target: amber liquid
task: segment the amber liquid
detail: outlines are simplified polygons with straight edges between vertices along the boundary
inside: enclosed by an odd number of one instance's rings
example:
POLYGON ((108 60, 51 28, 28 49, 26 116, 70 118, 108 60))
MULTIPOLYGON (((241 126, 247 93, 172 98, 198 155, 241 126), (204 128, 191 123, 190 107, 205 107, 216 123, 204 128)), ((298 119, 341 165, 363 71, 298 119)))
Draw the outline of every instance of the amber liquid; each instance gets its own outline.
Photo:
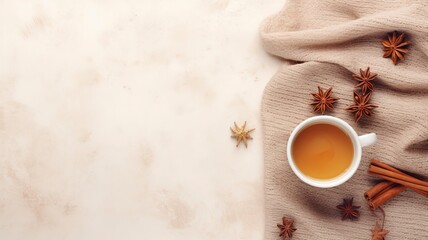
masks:
POLYGON ((318 179, 331 179, 343 173, 351 164, 354 152, 352 142, 349 136, 338 127, 328 124, 316 124, 303 129, 297 136, 294 141, 292 149, 292 155, 295 163, 302 173, 307 176, 318 179))

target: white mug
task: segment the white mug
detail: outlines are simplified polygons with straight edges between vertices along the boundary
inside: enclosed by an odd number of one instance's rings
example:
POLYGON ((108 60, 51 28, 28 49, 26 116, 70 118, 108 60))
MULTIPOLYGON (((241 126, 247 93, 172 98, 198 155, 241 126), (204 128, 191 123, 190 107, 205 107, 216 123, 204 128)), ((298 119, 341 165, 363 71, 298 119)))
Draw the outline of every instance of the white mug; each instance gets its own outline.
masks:
POLYGON ((287 145, 287 151, 288 163, 295 174, 304 182, 315 187, 326 188, 334 187, 344 183, 354 175, 360 164, 362 152, 362 147, 374 144, 376 142, 377 138, 375 133, 370 133, 362 136, 358 136, 354 129, 346 122, 342 119, 331 116, 315 116, 307 119, 297 125, 290 135, 287 145), (317 179, 304 175, 298 168, 293 160, 292 149, 295 139, 300 132, 307 127, 316 124, 322 124, 329 124, 338 127, 345 133, 346 133, 351 140, 353 145, 354 153, 350 167, 341 174, 340 175, 330 179, 317 179))

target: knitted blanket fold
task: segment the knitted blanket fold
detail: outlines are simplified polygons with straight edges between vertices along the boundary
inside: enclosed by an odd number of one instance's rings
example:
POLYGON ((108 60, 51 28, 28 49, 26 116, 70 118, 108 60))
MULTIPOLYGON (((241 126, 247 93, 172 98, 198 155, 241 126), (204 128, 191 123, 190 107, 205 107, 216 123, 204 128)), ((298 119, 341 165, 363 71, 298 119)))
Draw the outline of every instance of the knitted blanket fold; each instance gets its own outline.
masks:
MULTIPOLYGON (((428 1, 378 1, 288 0, 284 9, 264 21, 261 28, 261 36, 264 47, 268 53, 298 63, 291 65, 285 64, 266 86, 262 102, 262 117, 264 136, 266 225, 265 230, 265 240, 279 239, 277 225, 285 215, 294 219, 297 230, 292 239, 371 239, 371 231, 377 218, 370 211, 363 196, 364 192, 376 183, 376 179, 368 175, 367 170, 370 160, 375 158, 401 169, 423 176, 428 176, 428 1), (303 120, 316 114, 312 112, 310 92, 317 92, 317 86, 324 88, 333 87, 334 96, 340 98, 333 111, 326 113, 342 118, 353 126, 359 135, 375 131, 379 139, 375 145, 364 148, 362 162, 356 174, 343 185, 328 189, 319 189, 306 185, 296 177, 287 163, 286 146, 289 135, 295 126, 303 120), (378 105, 371 118, 362 119, 358 124, 353 121, 353 115, 343 110, 353 103, 353 90, 356 83, 351 74, 368 67, 379 76, 373 81, 375 89, 372 95, 372 103, 378 105), (405 60, 394 65, 390 58, 383 58, 381 39, 394 30, 406 33, 412 42, 405 60), (354 197, 354 203, 361 206, 361 217, 356 221, 342 221, 336 207, 344 197, 354 197)), ((384 205, 386 214, 385 229, 390 230, 386 239, 428 239, 428 200, 408 190, 384 205)))

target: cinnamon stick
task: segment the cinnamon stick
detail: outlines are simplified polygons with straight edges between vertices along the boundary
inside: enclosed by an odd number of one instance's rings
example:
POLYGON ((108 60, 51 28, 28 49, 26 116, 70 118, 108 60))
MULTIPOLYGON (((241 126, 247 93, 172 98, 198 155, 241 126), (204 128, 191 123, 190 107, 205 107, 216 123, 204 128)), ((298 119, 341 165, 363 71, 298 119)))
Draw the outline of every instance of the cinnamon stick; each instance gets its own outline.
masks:
POLYGON ((375 159, 374 159, 371 161, 371 165, 377 166, 397 173, 401 173, 406 175, 406 174, 393 167, 382 162, 375 159))
POLYGON ((375 209, 382 205, 386 202, 398 195, 402 192, 406 190, 406 187, 402 185, 395 185, 395 186, 380 194, 375 198, 372 199, 368 201, 369 206, 374 209, 375 209))
POLYGON ((380 182, 367 191, 364 195, 368 203, 371 208, 375 209, 396 196, 402 192, 406 190, 406 188, 410 188, 414 191, 428 198, 428 182, 420 180, 401 171, 391 166, 374 159, 373 159, 369 168, 369 174, 375 176, 382 178, 387 181, 380 182))
MULTIPOLYGON (((371 165, 373 165, 381 167, 397 173, 400 173, 406 176, 411 176, 389 165, 379 161, 375 159, 374 158, 371 162, 371 165)), ((426 192, 416 189, 410 187, 411 189, 419 194, 424 196, 428 198, 428 192, 426 192)))
POLYGON ((428 190, 428 182, 423 181, 410 176, 405 174, 394 172, 377 166, 373 166, 373 165, 369 167, 369 172, 381 174, 390 177, 395 178, 411 183, 423 186, 426 186, 428 190))
MULTIPOLYGON (((428 193, 427 191, 419 190, 411 187, 407 187, 413 190, 415 192, 427 198, 428 198, 428 193)), ((369 190, 369 191, 368 190, 364 195, 364 197, 368 200, 374 197, 374 195, 370 197, 365 195, 370 191, 374 191, 370 189, 369 190)), ((388 190, 385 186, 385 189, 381 189, 377 190, 376 194, 380 194, 382 190, 383 191, 387 191, 388 190)), ((387 181, 386 182, 393 184, 393 182, 387 181)), ((374 188, 378 185, 376 185, 371 188, 374 188)))
POLYGON ((389 181, 393 182, 409 187, 423 191, 424 191, 428 192, 428 186, 424 186, 417 184, 405 181, 399 178, 390 177, 385 175, 373 172, 370 172, 371 175, 374 176, 382 178, 389 181))
POLYGON ((365 192, 364 196, 366 200, 369 200, 374 198, 378 195, 392 188, 392 187, 396 184, 388 181, 384 181, 377 184, 370 189, 366 192, 365 192))

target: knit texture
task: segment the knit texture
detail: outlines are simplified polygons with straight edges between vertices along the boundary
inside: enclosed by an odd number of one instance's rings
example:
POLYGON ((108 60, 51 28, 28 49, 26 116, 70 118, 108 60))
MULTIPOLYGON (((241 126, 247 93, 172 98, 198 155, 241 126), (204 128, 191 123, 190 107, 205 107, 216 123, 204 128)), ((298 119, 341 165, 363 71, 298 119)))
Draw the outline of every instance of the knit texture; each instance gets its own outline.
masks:
MULTIPOLYGON (((264 136, 266 225, 265 230, 265 240, 279 240, 277 225, 283 216, 294 218, 297 229, 292 239, 371 239, 371 231, 377 219, 370 211, 363 196, 364 192, 376 183, 377 179, 368 175, 367 171, 370 160, 374 158, 421 176, 428 176, 428 7, 426 1, 378 1, 288 0, 284 9, 264 21, 261 28, 261 36, 264 47, 268 53, 290 61, 295 64, 284 64, 267 85, 262 99, 262 117, 264 136), (375 132, 379 139, 375 145, 364 148, 362 162, 356 174, 346 183, 334 188, 320 189, 306 185, 295 176, 287 162, 286 147, 289 136, 294 127, 303 120, 316 114, 312 112, 310 92, 317 92, 317 85, 326 88, 333 86, 333 96, 340 98, 333 111, 326 113, 346 120, 360 134, 375 132), (371 118, 362 119, 358 124, 353 121, 353 115, 343 110, 353 103, 353 90, 356 82, 351 75, 369 67, 380 76, 374 81, 375 90, 372 96, 372 103, 379 105, 371 118), (387 33, 395 30, 406 33, 412 42, 405 60, 395 66, 389 58, 383 58, 381 41, 387 33), (354 203, 362 206, 360 219, 356 221, 342 221, 336 205, 341 204, 344 197, 354 197, 354 203)), ((384 205, 386 215, 385 228, 389 230, 388 239, 428 239, 428 200, 408 190, 384 205)))

